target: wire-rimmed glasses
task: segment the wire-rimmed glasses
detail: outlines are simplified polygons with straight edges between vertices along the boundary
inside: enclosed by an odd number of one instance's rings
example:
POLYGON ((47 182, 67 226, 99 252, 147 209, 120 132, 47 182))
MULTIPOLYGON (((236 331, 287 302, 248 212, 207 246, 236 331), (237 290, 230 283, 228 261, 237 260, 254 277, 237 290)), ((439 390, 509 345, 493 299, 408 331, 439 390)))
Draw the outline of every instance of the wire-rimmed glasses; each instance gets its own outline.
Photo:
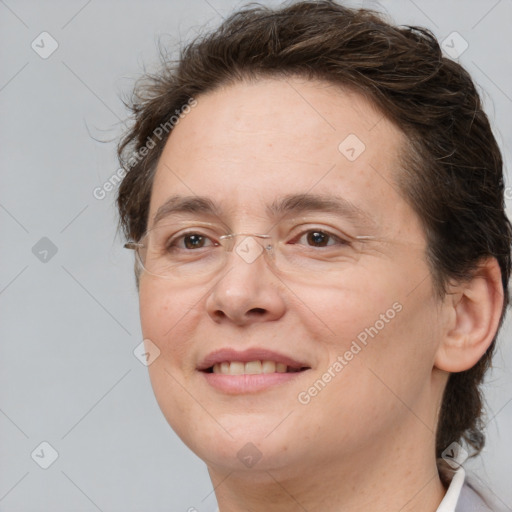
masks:
POLYGON ((299 225, 292 223, 277 225, 267 234, 246 233, 225 233, 225 228, 212 222, 186 222, 164 222, 147 231, 139 241, 129 241, 123 247, 135 250, 140 271, 169 280, 205 281, 216 275, 226 264, 230 257, 238 257, 247 264, 253 264, 261 258, 265 258, 274 271, 287 275, 301 276, 307 280, 330 277, 349 266, 359 258, 362 244, 373 236, 350 236, 339 230, 315 225, 311 223, 299 225))

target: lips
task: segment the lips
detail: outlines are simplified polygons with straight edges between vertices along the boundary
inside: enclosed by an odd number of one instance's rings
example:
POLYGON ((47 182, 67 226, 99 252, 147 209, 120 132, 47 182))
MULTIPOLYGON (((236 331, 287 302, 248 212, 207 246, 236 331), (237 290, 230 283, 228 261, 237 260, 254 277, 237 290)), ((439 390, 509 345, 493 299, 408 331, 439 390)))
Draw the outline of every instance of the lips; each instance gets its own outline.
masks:
POLYGON ((273 351, 261 348, 248 349, 244 351, 239 351, 229 348, 225 348, 213 352, 206 356, 198 366, 197 370, 209 373, 221 373, 234 375, 256 373, 273 373, 298 372, 310 368, 307 362, 300 361, 286 355, 273 351))

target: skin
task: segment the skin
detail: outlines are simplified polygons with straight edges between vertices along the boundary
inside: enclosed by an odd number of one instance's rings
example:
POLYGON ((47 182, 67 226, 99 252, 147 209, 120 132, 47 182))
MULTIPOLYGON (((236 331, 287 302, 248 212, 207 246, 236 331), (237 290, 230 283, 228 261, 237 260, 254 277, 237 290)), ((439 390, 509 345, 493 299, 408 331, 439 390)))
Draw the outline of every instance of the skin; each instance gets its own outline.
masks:
POLYGON ((361 244, 356 255, 340 263, 336 281, 310 281, 279 276, 262 257, 249 264, 235 254, 220 275, 204 283, 171 282, 143 273, 140 279, 140 308, 143 336, 159 347, 160 355, 149 367, 152 385, 161 410, 176 433, 207 464, 221 512, 250 511, 435 511, 445 492, 435 465, 435 432, 439 407, 449 372, 471 367, 486 350, 496 329, 501 301, 498 268, 494 259, 484 263, 478 276, 464 285, 454 284, 443 301, 436 297, 425 255, 426 239, 418 218, 395 185, 394 174, 399 167, 398 152, 405 143, 405 135, 357 93, 344 91, 330 84, 296 79, 263 79, 250 83, 236 83, 196 98, 199 104, 174 128, 158 165, 151 197, 149 227, 158 208, 172 195, 206 195, 223 206, 221 220, 235 232, 265 233, 272 224, 264 206, 286 193, 338 194, 358 206, 374 220, 371 226, 314 212, 305 217, 316 226, 344 225, 355 235, 370 235, 374 238, 361 244), (211 387, 196 367, 209 352, 225 347, 273 349, 308 363, 311 369, 289 382, 252 394, 228 395, 211 387), (402 310, 306 405, 296 399, 329 369, 364 329, 375 324, 397 302, 402 310), (351 162, 337 148, 349 134, 356 134, 367 149, 351 162), (236 454, 249 442, 263 455, 255 465, 247 468, 236 454))

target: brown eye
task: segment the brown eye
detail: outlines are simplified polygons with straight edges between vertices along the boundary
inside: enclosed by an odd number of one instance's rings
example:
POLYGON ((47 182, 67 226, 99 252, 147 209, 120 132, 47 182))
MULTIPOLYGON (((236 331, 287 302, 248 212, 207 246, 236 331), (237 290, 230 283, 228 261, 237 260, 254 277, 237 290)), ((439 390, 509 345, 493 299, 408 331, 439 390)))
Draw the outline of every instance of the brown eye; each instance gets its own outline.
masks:
POLYGON ((185 248, 190 249, 194 249, 203 247, 206 239, 204 236, 197 234, 190 234, 192 235, 187 235, 183 237, 183 240, 185 248))
POLYGON ((206 235, 196 232, 189 232, 172 238, 166 245, 167 252, 182 251, 192 251, 208 247, 217 246, 218 244, 214 242, 206 235))
POLYGON ((315 246, 319 246, 322 247, 328 245, 330 235, 320 231, 310 231, 307 235, 307 240, 308 244, 315 246))
POLYGON ((340 246, 349 245, 348 241, 341 238, 326 231, 316 229, 312 229, 304 232, 296 238, 294 243, 299 244, 305 245, 308 247, 316 248, 336 246, 340 246))

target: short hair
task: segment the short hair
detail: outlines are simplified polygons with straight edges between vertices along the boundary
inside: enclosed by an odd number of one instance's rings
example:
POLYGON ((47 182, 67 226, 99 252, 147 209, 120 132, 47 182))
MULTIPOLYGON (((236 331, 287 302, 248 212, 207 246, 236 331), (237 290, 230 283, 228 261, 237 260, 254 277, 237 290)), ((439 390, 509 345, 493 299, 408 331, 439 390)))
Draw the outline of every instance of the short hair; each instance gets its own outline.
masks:
MULTIPOLYGON (((216 29, 198 36, 182 48, 177 62, 166 58, 159 73, 146 75, 136 86, 130 105, 135 123, 118 145, 119 161, 127 172, 118 192, 117 204, 125 237, 138 241, 146 230, 152 182, 158 161, 172 128, 162 137, 157 128, 170 124, 168 119, 200 95, 230 84, 270 77, 277 78, 297 77, 322 80, 359 93, 400 128, 407 138, 400 154, 400 168, 394 177, 401 193, 419 217, 427 240, 426 258, 431 271, 436 292, 442 299, 451 280, 470 279, 486 257, 495 257, 500 266, 504 298, 499 330, 509 301, 508 282, 510 274, 512 229, 505 212, 502 157, 473 81, 466 70, 456 62, 444 56, 434 35, 427 29, 414 26, 394 26, 373 10, 347 8, 331 0, 292 2, 277 9, 251 4, 234 13, 216 29), (141 159, 139 151, 152 140, 156 146, 141 159)), ((481 384, 491 361, 496 342, 497 332, 489 348, 476 365, 466 371, 450 374, 444 393, 436 435, 436 457, 454 441, 465 442, 475 456, 485 444, 481 384)))

